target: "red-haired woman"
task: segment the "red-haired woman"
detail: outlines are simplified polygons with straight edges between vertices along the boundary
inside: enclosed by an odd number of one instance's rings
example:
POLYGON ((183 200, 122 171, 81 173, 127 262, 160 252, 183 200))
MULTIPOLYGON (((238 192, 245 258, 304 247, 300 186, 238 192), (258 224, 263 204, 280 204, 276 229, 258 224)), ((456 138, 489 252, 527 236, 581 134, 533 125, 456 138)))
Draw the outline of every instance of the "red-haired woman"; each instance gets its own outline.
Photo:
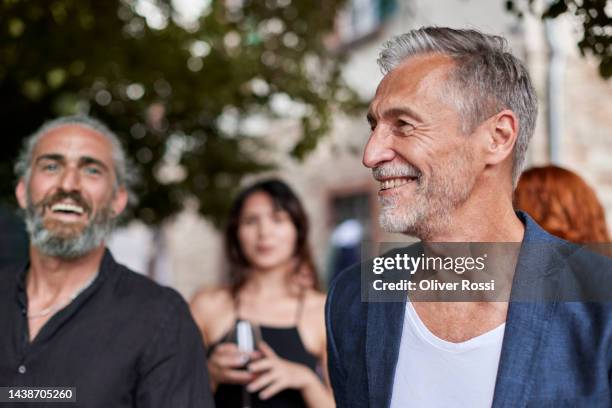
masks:
POLYGON ((515 208, 523 210, 547 231, 568 241, 579 243, 601 243, 610 242, 603 208, 593 190, 581 177, 570 171, 553 165, 542 167, 535 167, 523 172, 515 192, 515 208))

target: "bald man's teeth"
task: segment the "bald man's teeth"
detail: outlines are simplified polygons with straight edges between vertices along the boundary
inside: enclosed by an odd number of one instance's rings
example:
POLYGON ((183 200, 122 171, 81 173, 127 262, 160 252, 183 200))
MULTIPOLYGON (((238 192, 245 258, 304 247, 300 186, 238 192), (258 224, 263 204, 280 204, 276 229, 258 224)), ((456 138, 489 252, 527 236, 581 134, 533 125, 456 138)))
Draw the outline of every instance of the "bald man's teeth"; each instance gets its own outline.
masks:
POLYGON ((408 183, 415 179, 407 178, 396 178, 392 179, 388 179, 380 182, 380 186, 381 190, 384 190, 399 187, 408 183))
POLYGON ((54 212, 73 213, 78 214, 80 215, 84 213, 84 209, 81 207, 77 205, 65 203, 57 203, 52 206, 51 209, 54 212))

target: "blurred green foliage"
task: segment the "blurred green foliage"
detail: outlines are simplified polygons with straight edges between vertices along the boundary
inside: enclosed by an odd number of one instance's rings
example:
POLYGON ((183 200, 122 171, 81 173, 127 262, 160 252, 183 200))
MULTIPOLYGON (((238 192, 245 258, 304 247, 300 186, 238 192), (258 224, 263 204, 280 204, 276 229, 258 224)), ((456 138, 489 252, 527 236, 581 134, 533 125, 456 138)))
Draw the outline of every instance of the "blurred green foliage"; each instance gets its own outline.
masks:
MULTIPOLYGON (((606 79, 612 77, 612 14, 611 0, 552 0, 545 2, 545 7, 541 14, 541 19, 555 18, 566 13, 574 14, 582 26, 582 37, 577 45, 582 55, 591 54, 599 61, 599 74, 606 79)), ((534 12, 535 5, 541 3, 534 0, 509 0, 505 2, 507 10, 521 17, 527 12, 534 12)))
POLYGON ((271 168, 276 164, 266 154, 265 138, 249 135, 242 125, 247 118, 258 117, 271 118, 294 117, 301 125, 301 135, 290 152, 297 160, 305 157, 329 130, 332 110, 350 111, 361 106, 355 94, 340 78, 341 55, 334 55, 324 44, 325 37, 333 30, 334 17, 345 0, 213 0, 205 7, 201 17, 186 23, 169 0, 110 1, 82 0, 0 0, 0 94, 2 99, 1 120, 4 132, 0 152, 0 201, 11 202, 14 188, 13 162, 24 138, 48 119, 81 111, 101 119, 117 132, 137 165, 142 181, 137 190, 140 201, 131 214, 148 223, 157 224, 178 211, 187 197, 197 197, 201 213, 217 221, 225 214, 232 194, 243 175, 271 168), (278 101, 283 101, 290 109, 277 109, 278 101))

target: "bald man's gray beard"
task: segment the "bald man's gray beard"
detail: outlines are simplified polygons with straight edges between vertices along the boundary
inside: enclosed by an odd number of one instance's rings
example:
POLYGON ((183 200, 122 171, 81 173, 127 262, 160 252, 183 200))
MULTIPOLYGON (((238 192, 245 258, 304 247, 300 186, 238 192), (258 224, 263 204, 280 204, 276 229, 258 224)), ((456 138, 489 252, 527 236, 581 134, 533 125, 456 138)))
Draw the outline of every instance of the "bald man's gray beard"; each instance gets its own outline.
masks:
POLYGON ((426 240, 442 229, 452 224, 452 211, 457 208, 469 198, 475 182, 474 177, 466 173, 465 165, 469 160, 469 154, 451 164, 445 169, 440 169, 442 173, 432 172, 428 178, 421 174, 414 182, 418 184, 410 197, 404 199, 410 202, 403 202, 403 197, 399 194, 383 196, 379 196, 379 202, 381 206, 379 221, 381 228, 387 232, 408 234, 426 240))
POLYGON ((112 231, 115 223, 115 219, 110 204, 96 211, 82 231, 71 236, 56 233, 47 229, 44 224, 43 213, 42 208, 32 203, 31 197, 28 194, 25 212, 25 219, 26 227, 30 237, 31 244, 38 248, 40 252, 46 255, 66 259, 74 259, 85 255, 101 245, 108 237, 112 231))
POLYGON ((379 221, 381 227, 384 231, 394 233, 406 233, 412 235, 416 235, 416 231, 421 229, 420 226, 427 213, 427 206, 428 204, 422 195, 417 195, 409 206, 402 205, 402 199, 400 194, 389 196, 383 196, 379 197, 380 210, 379 221))

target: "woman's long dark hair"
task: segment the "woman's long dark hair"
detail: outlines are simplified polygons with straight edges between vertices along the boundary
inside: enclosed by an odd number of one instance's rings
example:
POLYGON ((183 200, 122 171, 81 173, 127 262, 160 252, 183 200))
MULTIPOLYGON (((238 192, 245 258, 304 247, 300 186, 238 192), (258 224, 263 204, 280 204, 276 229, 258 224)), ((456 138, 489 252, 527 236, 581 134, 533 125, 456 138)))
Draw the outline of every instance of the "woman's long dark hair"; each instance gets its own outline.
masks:
POLYGON ((314 289, 319 289, 319 284, 316 269, 308 242, 309 226, 308 218, 300 201, 290 187, 284 182, 278 179, 267 179, 256 183, 241 191, 237 196, 231 208, 225 230, 225 252, 228 260, 232 294, 236 294, 247 279, 248 270, 251 265, 243 253, 238 236, 238 231, 240 223, 240 216, 246 201, 251 195, 261 192, 266 194, 271 198, 276 209, 286 211, 297 231, 297 237, 295 245, 294 256, 297 262, 293 271, 295 275, 306 273, 306 280, 311 282, 314 289))

